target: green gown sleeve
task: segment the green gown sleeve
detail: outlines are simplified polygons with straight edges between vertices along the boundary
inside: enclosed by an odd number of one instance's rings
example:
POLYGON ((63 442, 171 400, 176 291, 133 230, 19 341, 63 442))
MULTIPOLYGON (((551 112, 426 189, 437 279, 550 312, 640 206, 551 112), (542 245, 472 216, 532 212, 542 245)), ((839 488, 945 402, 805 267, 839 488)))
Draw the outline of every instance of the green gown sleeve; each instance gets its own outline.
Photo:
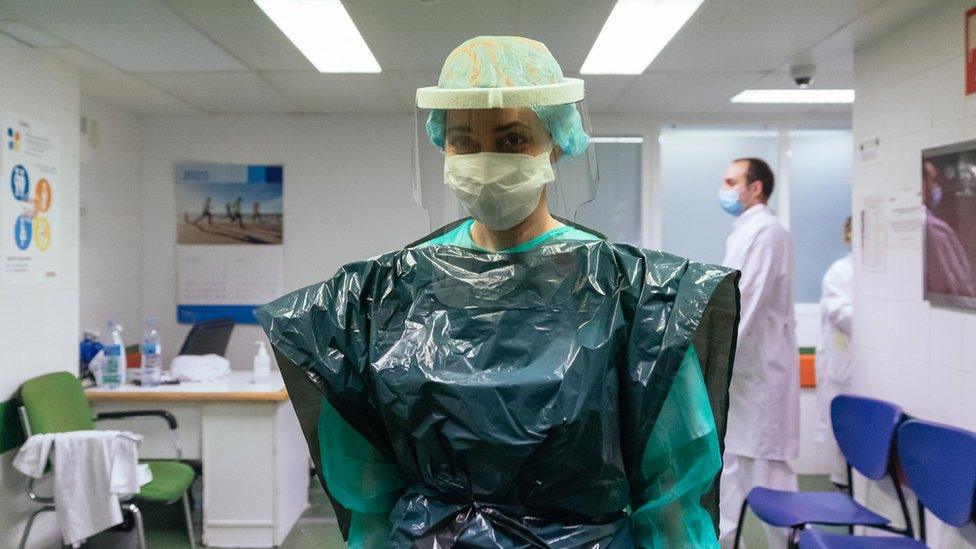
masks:
POLYGON ((398 465, 380 452, 361 435, 344 421, 327 400, 323 398, 317 427, 320 450, 322 474, 333 498, 351 512, 348 536, 348 546, 352 548, 382 547, 387 543, 391 526, 389 515, 400 493, 406 484, 398 465))
POLYGON ((719 547, 712 518, 701 502, 722 466, 717 429, 695 347, 691 345, 686 352, 645 448, 639 471, 630 479, 632 487, 632 523, 639 546, 643 548, 682 547, 694 548, 719 547))
POLYGON ((345 266, 329 281, 293 292, 258 310, 257 315, 271 342, 322 483, 335 509, 340 529, 351 547, 385 547, 390 532, 389 513, 407 483, 394 459, 376 403, 371 398, 371 381, 366 371, 369 321, 366 304, 371 298, 367 290, 374 263, 360 262, 345 266))

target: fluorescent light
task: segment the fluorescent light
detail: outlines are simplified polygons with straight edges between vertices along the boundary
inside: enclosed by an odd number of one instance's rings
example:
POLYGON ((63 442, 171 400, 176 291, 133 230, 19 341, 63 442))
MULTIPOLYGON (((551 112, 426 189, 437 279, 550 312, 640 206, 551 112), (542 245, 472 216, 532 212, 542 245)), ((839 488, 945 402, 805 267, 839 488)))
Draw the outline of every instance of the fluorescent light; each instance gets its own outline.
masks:
POLYGON ((704 0, 618 0, 607 19, 580 70, 580 74, 641 74, 650 64, 698 9, 704 0))
POLYGON ((730 99, 732 103, 756 103, 779 104, 817 104, 840 103, 853 103, 855 99, 855 91, 851 89, 746 89, 730 99))
POLYGON ((592 137, 588 140, 592 143, 633 143, 638 144, 643 143, 643 137, 592 137))
POLYGON ((254 0, 255 3, 321 73, 380 73, 381 68, 341 2, 337 0, 254 0))

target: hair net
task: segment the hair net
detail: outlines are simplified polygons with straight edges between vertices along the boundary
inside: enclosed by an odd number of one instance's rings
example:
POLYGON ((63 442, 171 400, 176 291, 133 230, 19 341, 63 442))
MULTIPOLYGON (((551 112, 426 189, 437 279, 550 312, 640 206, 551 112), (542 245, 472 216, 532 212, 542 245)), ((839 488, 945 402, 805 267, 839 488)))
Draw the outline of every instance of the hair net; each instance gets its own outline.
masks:
MULTIPOLYGON (((483 36, 470 39, 453 50, 446 59, 438 81, 438 88, 444 89, 505 88, 552 85, 561 83, 565 81, 561 68, 546 46, 540 42, 520 37, 507 36, 501 37, 483 36)), ((589 144, 589 137, 584 130, 579 112, 573 104, 546 105, 540 104, 531 107, 552 137, 553 142, 565 156, 574 156, 584 151, 589 144)), ((445 110, 435 109, 430 112, 426 125, 427 134, 432 143, 443 150, 444 144, 445 110)))

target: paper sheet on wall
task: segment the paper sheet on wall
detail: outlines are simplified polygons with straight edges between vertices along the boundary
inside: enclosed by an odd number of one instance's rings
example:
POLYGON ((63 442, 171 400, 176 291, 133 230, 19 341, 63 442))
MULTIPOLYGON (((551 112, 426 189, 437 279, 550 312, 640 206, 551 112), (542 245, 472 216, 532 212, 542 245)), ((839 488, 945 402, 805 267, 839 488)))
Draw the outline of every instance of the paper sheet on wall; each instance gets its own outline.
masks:
POLYGON ((866 196, 860 213, 861 239, 861 262, 864 269, 869 272, 885 272, 887 267, 887 241, 886 204, 883 196, 878 195, 866 196))
POLYGON ((909 191, 902 191, 888 198, 887 212, 888 226, 887 244, 889 249, 906 249, 919 250, 923 246, 924 212, 919 192, 916 188, 909 191))
POLYGON ((255 323, 254 309, 283 294, 283 171, 281 166, 194 163, 176 166, 177 246, 177 322, 190 324, 213 318, 230 317, 238 323, 255 323))
POLYGON ((64 188, 60 179, 60 151, 58 139, 54 126, 38 120, 8 112, 1 112, 0 125, 3 132, 0 153, 0 265, 0 283, 7 285, 36 283, 56 278, 61 268, 63 249, 62 243, 65 233, 60 217, 64 188))

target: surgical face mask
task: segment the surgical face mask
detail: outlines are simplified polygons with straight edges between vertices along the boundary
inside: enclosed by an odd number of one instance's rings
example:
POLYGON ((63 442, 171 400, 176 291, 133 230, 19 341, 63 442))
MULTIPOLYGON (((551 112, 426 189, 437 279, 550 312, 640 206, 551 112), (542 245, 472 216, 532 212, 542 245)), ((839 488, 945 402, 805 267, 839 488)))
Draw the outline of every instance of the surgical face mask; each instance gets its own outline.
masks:
POLYGON ((471 154, 446 156, 444 174, 445 183, 465 206, 474 218, 492 230, 504 230, 513 227, 527 218, 537 208, 542 191, 546 184, 555 180, 555 175, 550 161, 551 145, 544 153, 537 155, 486 152, 471 154))
POLYGON ((741 214, 743 210, 743 207, 739 201, 741 191, 734 188, 721 188, 718 193, 718 197, 719 203, 723 210, 732 215, 737 216, 741 214))
POLYGON ((943 197, 943 191, 941 185, 937 185, 932 188, 931 192, 930 201, 930 206, 934 207, 938 206, 941 202, 943 197))

